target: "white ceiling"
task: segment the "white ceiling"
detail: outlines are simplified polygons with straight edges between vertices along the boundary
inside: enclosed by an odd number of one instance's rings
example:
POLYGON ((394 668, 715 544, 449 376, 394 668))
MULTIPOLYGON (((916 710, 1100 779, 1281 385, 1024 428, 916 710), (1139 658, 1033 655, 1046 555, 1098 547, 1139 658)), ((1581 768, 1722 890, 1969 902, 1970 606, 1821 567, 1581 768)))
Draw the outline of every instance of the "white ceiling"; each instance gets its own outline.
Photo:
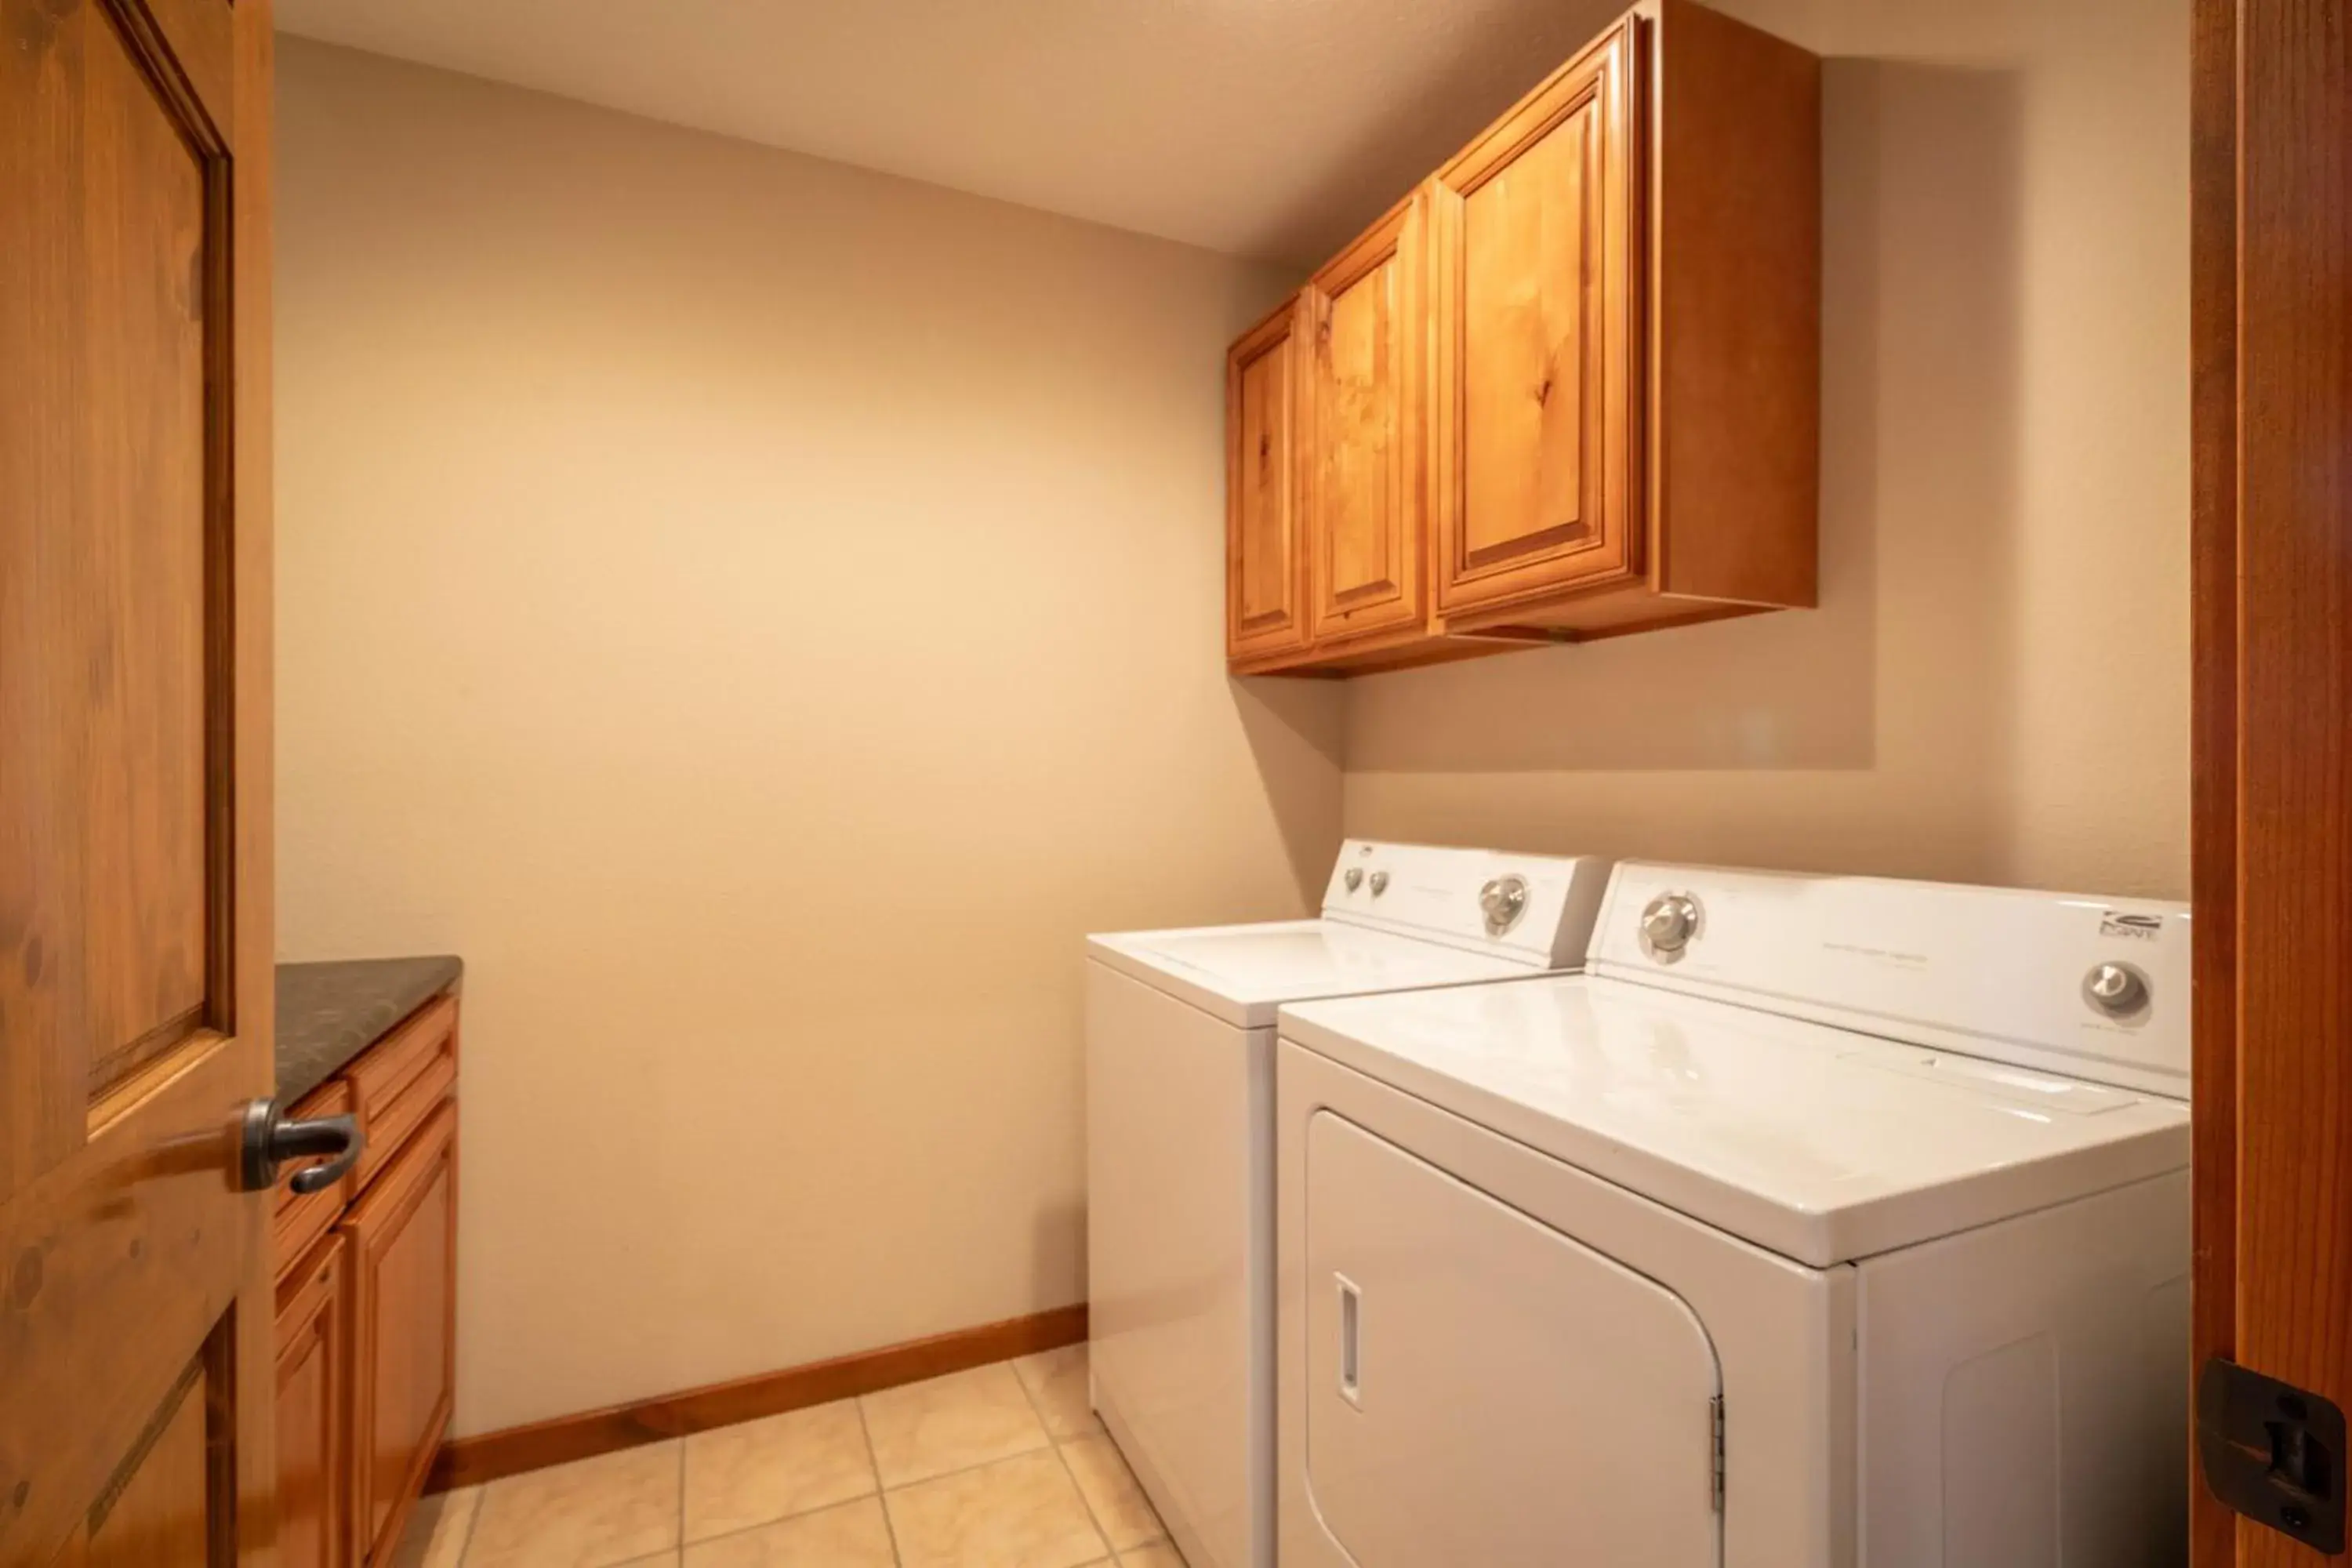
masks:
POLYGON ((1249 257, 1298 263, 1318 261, 1622 9, 1624 0, 278 0, 278 25, 297 34, 542 89, 572 98, 1249 257))

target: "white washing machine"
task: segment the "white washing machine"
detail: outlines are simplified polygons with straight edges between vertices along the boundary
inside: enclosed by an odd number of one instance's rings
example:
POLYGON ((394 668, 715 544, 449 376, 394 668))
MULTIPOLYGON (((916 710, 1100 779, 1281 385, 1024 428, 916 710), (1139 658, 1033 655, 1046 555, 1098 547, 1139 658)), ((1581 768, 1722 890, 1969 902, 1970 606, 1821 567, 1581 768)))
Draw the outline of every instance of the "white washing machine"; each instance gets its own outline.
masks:
POLYGON ((1342 847, 1318 920, 1097 936, 1087 939, 1087 1035, 1090 1350, 1095 1405, 1192 1568, 1270 1568, 1274 1561, 1274 1027, 1277 1005, 1292 1000, 1521 979, 1580 963, 1608 876, 1605 861, 1350 841, 1342 847))
POLYGON ((1483 1568, 1590 1563, 1601 1568, 2142 1568, 2185 1562, 2189 1336, 2189 921, 2183 906, 1887 881, 1623 864, 1615 872, 1583 976, 1284 1007, 1278 1057, 1280 1537, 1284 1568, 1483 1568))

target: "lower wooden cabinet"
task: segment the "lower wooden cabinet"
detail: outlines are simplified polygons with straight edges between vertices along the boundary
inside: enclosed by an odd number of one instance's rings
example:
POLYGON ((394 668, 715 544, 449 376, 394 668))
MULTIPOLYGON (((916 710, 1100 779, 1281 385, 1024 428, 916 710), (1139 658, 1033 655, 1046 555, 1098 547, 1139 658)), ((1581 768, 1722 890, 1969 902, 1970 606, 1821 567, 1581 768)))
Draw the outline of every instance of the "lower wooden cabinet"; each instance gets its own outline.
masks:
POLYGON ((284 1568, 387 1568, 446 1433, 454 1405, 457 1197, 456 999, 446 994, 425 1005, 294 1108, 298 1116, 350 1113, 357 1116, 368 1147, 352 1177, 304 1198, 282 1192, 275 1227, 279 1263, 277 1331, 281 1563, 284 1568))
POLYGON ((366 1563, 384 1562, 396 1547, 408 1510, 418 1495, 449 1419, 454 1401, 454 1297, 456 1221, 456 1105, 446 1102, 418 1135, 394 1156, 340 1227, 353 1254, 356 1386, 352 1426, 357 1438, 355 1499, 366 1563))
POLYGON ((278 1289, 277 1403, 279 1464, 279 1568, 333 1568, 346 1562, 351 1356, 347 1243, 340 1233, 323 1238, 278 1289))

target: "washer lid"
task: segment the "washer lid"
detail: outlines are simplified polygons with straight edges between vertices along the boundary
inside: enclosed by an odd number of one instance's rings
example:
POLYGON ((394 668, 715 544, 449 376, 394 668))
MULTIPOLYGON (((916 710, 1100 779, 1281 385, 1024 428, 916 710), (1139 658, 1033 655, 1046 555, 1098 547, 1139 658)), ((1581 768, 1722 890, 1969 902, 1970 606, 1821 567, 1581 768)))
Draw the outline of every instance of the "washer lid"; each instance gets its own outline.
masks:
POLYGON ((1555 975, 1516 984, 1309 1003, 1280 1012, 1283 1037, 1778 1254, 1820 1268, 1885 1251, 2187 1166, 2189 1110, 2181 1102, 1606 978, 1555 975))
POLYGON ((1519 978, 1538 973, 1527 960, 1507 952, 1477 952, 1333 921, 1302 921, 1088 936, 1088 956, 1191 1003, 1239 1027, 1272 1026, 1283 1002, 1519 978))

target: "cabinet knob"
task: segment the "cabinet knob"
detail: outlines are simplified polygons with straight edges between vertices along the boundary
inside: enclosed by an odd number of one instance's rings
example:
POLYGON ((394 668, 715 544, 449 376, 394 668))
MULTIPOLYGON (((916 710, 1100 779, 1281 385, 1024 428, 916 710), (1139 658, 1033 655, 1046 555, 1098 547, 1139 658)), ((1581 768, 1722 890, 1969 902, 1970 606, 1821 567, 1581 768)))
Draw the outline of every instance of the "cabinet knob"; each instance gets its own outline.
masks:
POLYGON ((241 1171, 242 1190, 254 1193, 275 1185, 280 1166, 291 1160, 325 1158, 325 1163, 297 1171, 288 1184, 297 1195, 306 1195, 331 1185, 348 1173, 363 1152, 365 1141, 355 1117, 348 1114, 298 1120, 286 1117, 274 1099, 250 1101, 243 1119, 241 1171))

